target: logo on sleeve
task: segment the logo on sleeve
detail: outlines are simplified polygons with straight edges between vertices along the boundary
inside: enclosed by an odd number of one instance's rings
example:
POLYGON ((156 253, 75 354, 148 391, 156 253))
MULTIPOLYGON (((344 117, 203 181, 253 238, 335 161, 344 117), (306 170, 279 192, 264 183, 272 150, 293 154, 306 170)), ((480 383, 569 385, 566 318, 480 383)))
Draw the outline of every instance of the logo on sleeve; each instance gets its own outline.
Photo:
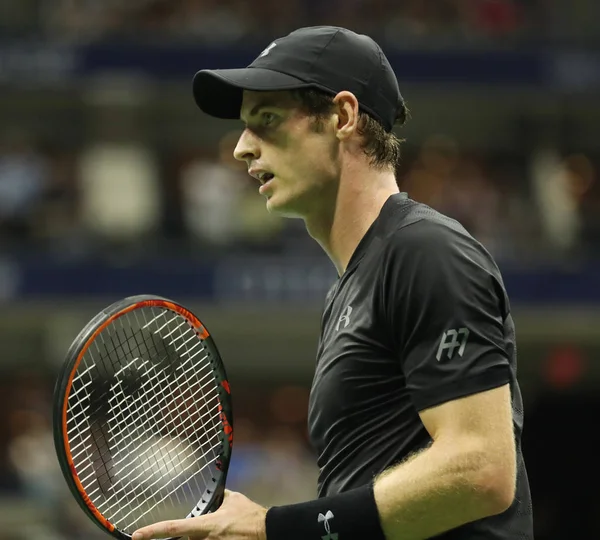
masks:
POLYGON ((326 534, 320 538, 323 540, 338 540, 338 533, 331 533, 331 529, 329 521, 334 518, 334 515, 329 509, 324 516, 321 512, 318 515, 318 522, 324 524, 326 534))
POLYGON ((447 358, 452 359, 458 347, 458 355, 462 358, 469 336, 469 330, 465 327, 464 327, 457 330, 453 329, 443 332, 437 352, 436 359, 440 361, 444 352, 447 351, 447 358))

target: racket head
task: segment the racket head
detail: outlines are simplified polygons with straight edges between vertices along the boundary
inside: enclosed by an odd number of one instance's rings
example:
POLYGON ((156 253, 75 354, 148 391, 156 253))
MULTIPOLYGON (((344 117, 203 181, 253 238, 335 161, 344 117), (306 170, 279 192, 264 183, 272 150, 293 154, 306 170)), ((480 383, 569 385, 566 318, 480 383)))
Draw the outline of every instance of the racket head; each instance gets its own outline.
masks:
POLYGON ((137 528, 161 520, 197 516, 216 510, 222 502, 233 442, 233 420, 230 388, 224 365, 213 339, 204 324, 190 311, 174 301, 154 295, 137 295, 117 301, 100 312, 81 330, 69 349, 58 376, 54 393, 53 427, 55 447, 62 472, 73 495, 87 516, 101 528, 116 538, 129 539, 137 528))

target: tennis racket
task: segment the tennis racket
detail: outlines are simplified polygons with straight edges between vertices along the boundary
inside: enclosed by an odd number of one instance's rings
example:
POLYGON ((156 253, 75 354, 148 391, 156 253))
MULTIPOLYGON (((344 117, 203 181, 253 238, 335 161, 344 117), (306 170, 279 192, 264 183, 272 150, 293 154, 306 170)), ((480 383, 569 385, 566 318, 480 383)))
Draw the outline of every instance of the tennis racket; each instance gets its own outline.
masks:
POLYGON ((214 342, 206 328, 195 315, 181 305, 161 297, 143 295, 126 298, 111 305, 94 317, 72 343, 58 377, 54 397, 54 436, 56 450, 62 471, 72 493, 83 510, 99 527, 119 539, 129 539, 136 529, 159 521, 198 516, 216 510, 222 502, 233 440, 232 415, 230 388, 223 364, 214 342))

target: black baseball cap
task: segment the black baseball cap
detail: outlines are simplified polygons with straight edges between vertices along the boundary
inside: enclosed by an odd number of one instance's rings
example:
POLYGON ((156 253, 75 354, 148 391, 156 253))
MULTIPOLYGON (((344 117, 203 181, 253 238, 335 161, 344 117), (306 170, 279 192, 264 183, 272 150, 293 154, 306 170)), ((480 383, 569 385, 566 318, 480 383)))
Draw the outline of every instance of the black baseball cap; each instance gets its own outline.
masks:
POLYGON ((297 29, 286 36, 273 41, 247 68, 234 69, 200 70, 193 79, 193 91, 195 100, 200 109, 214 117, 228 119, 239 119, 242 100, 243 90, 262 91, 272 91, 311 88, 319 89, 332 95, 345 90, 352 92, 357 98, 361 109, 377 119, 388 132, 392 130, 402 99, 395 74, 388 60, 377 43, 368 36, 356 33, 344 28, 328 26, 316 26, 297 29))

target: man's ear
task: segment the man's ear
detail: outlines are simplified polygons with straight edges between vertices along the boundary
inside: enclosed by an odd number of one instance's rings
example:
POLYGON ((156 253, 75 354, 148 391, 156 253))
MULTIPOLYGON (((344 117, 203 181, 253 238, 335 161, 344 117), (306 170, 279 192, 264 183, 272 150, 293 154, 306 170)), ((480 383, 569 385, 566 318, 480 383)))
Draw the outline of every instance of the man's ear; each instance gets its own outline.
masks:
POLYGON ((335 126, 336 134, 339 140, 344 140, 349 138, 358 129, 359 107, 358 100, 354 94, 348 91, 341 91, 334 97, 333 101, 336 106, 336 112, 335 116, 337 120, 337 125, 335 126))

